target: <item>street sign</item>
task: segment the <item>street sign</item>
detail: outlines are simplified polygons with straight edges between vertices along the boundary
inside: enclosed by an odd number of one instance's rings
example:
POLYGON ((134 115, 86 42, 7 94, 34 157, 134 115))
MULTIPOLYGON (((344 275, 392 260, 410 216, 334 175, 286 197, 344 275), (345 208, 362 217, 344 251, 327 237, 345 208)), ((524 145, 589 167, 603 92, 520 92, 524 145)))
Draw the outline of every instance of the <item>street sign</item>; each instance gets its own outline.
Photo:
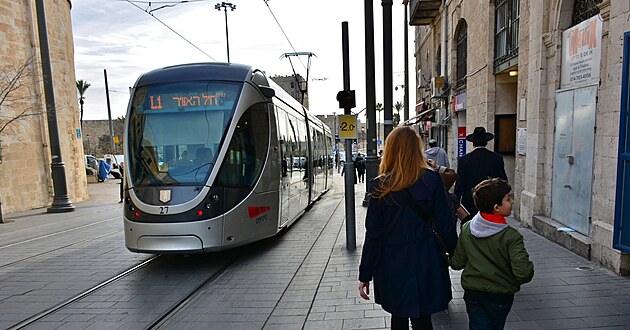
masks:
POLYGON ((339 115, 339 137, 342 139, 357 139, 357 134, 356 115, 339 115))

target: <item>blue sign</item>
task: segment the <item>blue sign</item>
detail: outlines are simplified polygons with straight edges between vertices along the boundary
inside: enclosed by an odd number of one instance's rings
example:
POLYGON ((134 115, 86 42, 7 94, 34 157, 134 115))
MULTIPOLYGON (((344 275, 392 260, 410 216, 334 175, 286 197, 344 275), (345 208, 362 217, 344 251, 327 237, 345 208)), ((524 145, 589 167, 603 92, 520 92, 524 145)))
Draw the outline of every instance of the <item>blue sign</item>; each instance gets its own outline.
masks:
POLYGON ((76 132, 77 138, 81 138, 81 131, 78 127, 76 130, 76 132))
POLYGON ((461 139, 458 139, 458 146, 457 155, 458 159, 465 155, 466 153, 466 141, 465 137, 464 139, 459 138, 461 139))
POLYGON ((382 140, 380 139, 377 140, 377 145, 381 146, 380 145, 382 144, 382 140))

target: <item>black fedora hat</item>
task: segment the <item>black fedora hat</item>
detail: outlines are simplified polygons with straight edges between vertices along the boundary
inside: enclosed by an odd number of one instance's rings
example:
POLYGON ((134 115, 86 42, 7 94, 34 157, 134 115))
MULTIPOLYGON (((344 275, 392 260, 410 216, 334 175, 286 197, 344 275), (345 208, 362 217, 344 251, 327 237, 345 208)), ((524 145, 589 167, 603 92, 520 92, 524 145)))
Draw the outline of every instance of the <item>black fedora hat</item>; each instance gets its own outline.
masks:
POLYGON ((488 133, 484 127, 476 127, 473 132, 473 133, 466 136, 466 140, 467 140, 474 143, 486 143, 494 138, 494 136, 492 133, 488 133))

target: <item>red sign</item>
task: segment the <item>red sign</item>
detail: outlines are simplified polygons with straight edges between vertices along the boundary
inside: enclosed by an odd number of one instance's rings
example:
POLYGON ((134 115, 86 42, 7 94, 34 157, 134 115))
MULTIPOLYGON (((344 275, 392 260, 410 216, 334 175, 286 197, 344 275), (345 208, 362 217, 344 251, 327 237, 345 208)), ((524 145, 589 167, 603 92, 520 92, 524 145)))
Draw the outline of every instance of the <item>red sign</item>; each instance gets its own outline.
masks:
POLYGON ((249 208, 248 206, 248 211, 250 219, 256 218, 262 214, 266 213, 267 212, 272 208, 268 206, 263 206, 259 207, 255 206, 250 206, 249 208))
POLYGON ((466 127, 458 127, 458 138, 464 138, 465 140, 466 136, 466 127))

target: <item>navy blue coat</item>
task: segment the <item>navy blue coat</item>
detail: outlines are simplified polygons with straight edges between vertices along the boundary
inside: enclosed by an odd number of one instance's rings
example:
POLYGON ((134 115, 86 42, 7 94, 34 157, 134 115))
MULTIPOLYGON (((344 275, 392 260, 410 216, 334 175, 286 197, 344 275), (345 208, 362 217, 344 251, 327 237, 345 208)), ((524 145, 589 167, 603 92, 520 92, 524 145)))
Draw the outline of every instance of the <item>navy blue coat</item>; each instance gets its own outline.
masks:
MULTIPOLYGON (((438 243, 425 220, 421 219, 405 201, 400 192, 393 192, 380 199, 371 198, 366 217, 366 231, 359 271, 359 281, 366 282, 373 280, 375 302, 381 305, 384 310, 397 317, 412 317, 427 316, 446 309, 452 296, 449 272, 438 243)), ((451 256, 457 243, 456 221, 447 200, 440 176, 433 171, 427 170, 419 180, 407 189, 413 200, 427 213, 432 215, 437 229, 443 238, 451 256)), ((377 178, 371 181, 371 191, 375 191, 380 182, 377 178)))
POLYGON ((478 210, 475 206, 472 196, 472 189, 483 180, 490 178, 498 177, 507 180, 507 176, 504 167, 504 162, 502 156, 498 153, 489 150, 485 148, 477 148, 465 155, 458 160, 458 166, 457 170, 458 176, 456 182, 454 191, 459 201, 461 197, 461 204, 474 216, 478 210))

